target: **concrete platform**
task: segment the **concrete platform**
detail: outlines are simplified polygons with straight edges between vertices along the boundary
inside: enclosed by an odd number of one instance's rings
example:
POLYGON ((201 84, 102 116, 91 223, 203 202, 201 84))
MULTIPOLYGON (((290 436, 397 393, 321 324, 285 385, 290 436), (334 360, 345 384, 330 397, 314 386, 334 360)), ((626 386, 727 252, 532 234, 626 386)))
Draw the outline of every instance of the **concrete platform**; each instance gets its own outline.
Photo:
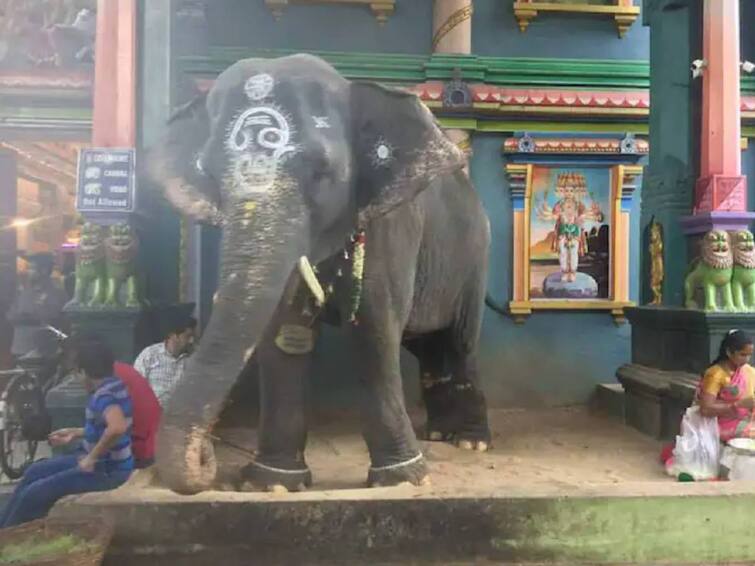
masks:
MULTIPOLYGON (((433 486, 362 489, 368 461, 354 422, 341 415, 320 420, 313 433, 308 456, 319 491, 286 494, 210 492, 186 498, 152 485, 131 485, 107 494, 92 494, 62 501, 52 512, 58 515, 93 517, 112 515, 118 529, 107 564, 248 564, 466 564, 543 562, 568 564, 665 563, 755 563, 755 483, 679 483, 664 475, 658 461, 659 443, 608 418, 593 417, 581 409, 533 411, 499 411, 492 414, 495 450, 487 454, 465 453, 445 444, 425 445, 433 480, 433 486)), ((221 474, 227 478, 246 459, 238 452, 218 447, 225 464, 221 474)), ((219 431, 220 436, 253 446, 249 431, 236 428, 219 431)))

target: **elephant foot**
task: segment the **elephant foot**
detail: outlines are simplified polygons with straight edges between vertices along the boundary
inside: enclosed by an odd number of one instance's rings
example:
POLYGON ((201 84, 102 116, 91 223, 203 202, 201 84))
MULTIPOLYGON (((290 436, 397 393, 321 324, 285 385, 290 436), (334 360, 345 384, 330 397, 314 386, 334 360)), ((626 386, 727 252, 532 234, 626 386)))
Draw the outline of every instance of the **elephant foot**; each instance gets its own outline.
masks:
POLYGON ((424 386, 423 395, 427 413, 427 421, 425 427, 425 437, 428 441, 441 442, 451 441, 455 438, 459 425, 459 417, 455 407, 455 394, 453 385, 448 377, 430 383, 424 386))
POLYGON ((426 440, 433 442, 447 442, 453 440, 455 436, 455 432, 447 430, 446 431, 437 429, 433 426, 428 424, 426 427, 426 440))
POLYGON ((212 489, 217 473, 217 462, 211 440, 199 429, 192 429, 189 433, 179 428, 167 427, 162 430, 160 443, 158 445, 157 470, 160 480, 169 488, 178 493, 189 495, 212 489))
POLYGON ((374 466, 369 469, 367 480, 368 487, 382 487, 395 486, 406 483, 416 486, 426 485, 429 480, 428 475, 426 461, 421 453, 416 456, 406 461, 401 463, 378 467, 374 466))
POLYGON ((484 452, 488 451, 491 447, 489 441, 481 440, 473 441, 475 440, 459 440, 457 443, 458 448, 464 450, 473 451, 484 452))
POLYGON ((298 469, 286 469, 270 466, 256 461, 250 463, 241 470, 242 486, 242 491, 270 491, 274 493, 280 493, 294 491, 302 491, 312 486, 312 473, 306 466, 298 469))
POLYGON ((461 424, 457 432, 456 439, 457 446, 462 449, 484 452, 491 448, 491 433, 488 425, 486 403, 484 395, 470 384, 459 385, 457 404, 461 417, 461 424))

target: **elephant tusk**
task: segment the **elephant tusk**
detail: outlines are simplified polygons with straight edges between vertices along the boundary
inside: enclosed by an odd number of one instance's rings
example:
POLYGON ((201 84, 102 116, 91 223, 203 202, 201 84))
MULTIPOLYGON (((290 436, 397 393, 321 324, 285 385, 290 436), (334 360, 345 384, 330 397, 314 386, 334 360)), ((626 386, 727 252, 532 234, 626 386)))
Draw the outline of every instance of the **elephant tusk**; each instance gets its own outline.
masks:
POLYGON ((322 306, 325 301, 325 294, 309 261, 306 256, 302 256, 299 261, 298 266, 299 272, 303 279, 314 296, 318 306, 322 306))

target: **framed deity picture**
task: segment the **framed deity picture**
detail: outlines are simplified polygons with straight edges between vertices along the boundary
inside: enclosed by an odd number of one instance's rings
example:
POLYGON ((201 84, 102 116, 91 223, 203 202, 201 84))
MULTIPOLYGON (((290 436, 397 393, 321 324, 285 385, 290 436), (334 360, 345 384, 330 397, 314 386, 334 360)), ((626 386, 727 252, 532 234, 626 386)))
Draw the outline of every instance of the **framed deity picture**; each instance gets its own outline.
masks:
MULTIPOLYGON (((588 154, 599 151, 621 151, 619 140, 599 140, 588 144, 579 140, 538 140, 528 151, 537 153, 539 147, 561 148, 565 151, 583 151, 582 155, 561 161, 536 161, 529 163, 510 163, 506 166, 513 203, 513 285, 509 311, 519 323, 537 310, 589 310, 608 311, 619 323, 624 321, 623 309, 632 304, 629 300, 629 219, 632 197, 643 167, 632 163, 602 162, 590 160, 588 154)), ((522 142, 512 138, 513 144, 507 144, 511 151, 520 151, 515 147, 522 142)))
POLYGON ((567 299, 580 300, 609 300, 611 296, 611 229, 613 222, 612 190, 614 185, 612 178, 615 173, 614 168, 565 166, 561 167, 533 166, 531 177, 531 193, 529 211, 529 296, 531 300, 567 299))

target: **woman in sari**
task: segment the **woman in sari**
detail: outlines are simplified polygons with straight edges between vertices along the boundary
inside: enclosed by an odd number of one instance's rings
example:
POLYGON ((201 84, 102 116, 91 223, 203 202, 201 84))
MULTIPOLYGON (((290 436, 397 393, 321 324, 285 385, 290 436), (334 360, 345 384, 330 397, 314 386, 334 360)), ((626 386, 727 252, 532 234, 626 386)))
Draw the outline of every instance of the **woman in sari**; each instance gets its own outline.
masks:
POLYGON ((721 442, 725 442, 733 438, 755 438, 755 426, 753 422, 753 409, 755 405, 755 369, 749 363, 753 353, 753 340, 748 334, 740 330, 731 330, 722 341, 718 357, 705 373, 698 387, 698 401, 702 415, 708 417, 717 417, 721 442))

